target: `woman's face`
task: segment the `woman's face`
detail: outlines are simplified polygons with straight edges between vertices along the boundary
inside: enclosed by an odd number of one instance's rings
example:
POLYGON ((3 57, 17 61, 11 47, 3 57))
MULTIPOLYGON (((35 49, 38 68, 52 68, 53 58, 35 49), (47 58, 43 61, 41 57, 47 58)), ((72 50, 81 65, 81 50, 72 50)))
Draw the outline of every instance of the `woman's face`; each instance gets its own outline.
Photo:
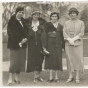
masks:
POLYGON ((36 13, 32 15, 33 20, 38 20, 38 19, 40 16, 40 14, 38 13, 36 13))
POLYGON ((53 14, 51 17, 52 22, 56 22, 58 19, 57 14, 53 14))
POLYGON ((18 11, 20 12, 16 12, 18 13, 16 14, 19 19, 22 17, 23 17, 24 13, 24 11, 18 11))
POLYGON ((74 20, 75 19, 77 18, 77 14, 74 12, 73 12, 70 14, 70 18, 74 20))

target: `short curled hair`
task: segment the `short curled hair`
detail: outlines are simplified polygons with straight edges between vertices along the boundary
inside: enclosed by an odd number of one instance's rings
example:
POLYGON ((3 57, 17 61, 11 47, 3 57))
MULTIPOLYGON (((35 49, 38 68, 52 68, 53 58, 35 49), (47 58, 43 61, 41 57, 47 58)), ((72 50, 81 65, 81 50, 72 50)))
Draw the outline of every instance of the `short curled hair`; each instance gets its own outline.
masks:
POLYGON ((53 12, 52 14, 51 12, 50 19, 51 20, 52 15, 56 14, 58 19, 59 19, 59 13, 55 12, 53 12))
POLYGON ((79 12, 78 11, 76 8, 70 8, 69 13, 69 15, 73 13, 73 12, 76 13, 77 16, 79 12))

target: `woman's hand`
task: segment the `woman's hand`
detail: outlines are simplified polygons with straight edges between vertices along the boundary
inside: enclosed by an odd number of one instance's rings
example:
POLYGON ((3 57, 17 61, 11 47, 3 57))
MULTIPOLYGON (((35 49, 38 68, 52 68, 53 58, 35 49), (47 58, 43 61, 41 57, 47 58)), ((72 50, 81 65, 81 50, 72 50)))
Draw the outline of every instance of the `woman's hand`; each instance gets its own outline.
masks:
POLYGON ((23 45, 27 40, 27 38, 24 38, 21 42, 23 45))
POLYGON ((27 42, 27 38, 24 38, 24 42, 27 42))
POLYGON ((76 36, 72 39, 75 41, 81 38, 78 37, 80 36, 76 36))
POLYGON ((47 49, 43 47, 43 51, 47 54, 51 54, 46 50, 47 49))
POLYGON ((47 54, 51 54, 46 50, 43 51, 47 54))
POLYGON ((74 39, 72 38, 67 38, 68 42, 72 45, 74 45, 74 39))
POLYGON ((79 38, 79 36, 75 36, 74 38, 70 38, 69 41, 70 44, 73 45, 74 45, 74 41, 78 40, 79 38))
POLYGON ((22 47, 22 45, 23 44, 19 43, 19 46, 22 47))
POLYGON ((74 45, 74 39, 70 39, 69 42, 71 45, 74 45))
POLYGON ((23 45, 26 41, 27 43, 27 38, 26 38, 22 39, 22 40, 19 44, 20 47, 22 47, 22 43, 23 45))

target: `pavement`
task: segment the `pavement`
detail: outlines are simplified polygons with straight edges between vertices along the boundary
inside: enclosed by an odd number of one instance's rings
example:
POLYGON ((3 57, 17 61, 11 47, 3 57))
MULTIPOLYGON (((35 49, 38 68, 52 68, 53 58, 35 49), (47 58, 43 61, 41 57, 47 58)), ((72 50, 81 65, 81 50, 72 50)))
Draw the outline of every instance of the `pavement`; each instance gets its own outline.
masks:
MULTIPOLYGON (((10 61, 6 61, 5 62, 4 61, 2 65, 3 67, 3 71, 9 71, 10 61)), ((88 57, 84 57, 84 69, 88 69, 88 57)), ((63 70, 67 70, 67 67, 66 58, 63 58, 62 60, 63 66, 63 70)), ((42 68, 43 67, 42 69, 44 70, 44 61, 43 64, 42 68)), ((26 60, 26 62, 27 62, 27 61, 26 60)))

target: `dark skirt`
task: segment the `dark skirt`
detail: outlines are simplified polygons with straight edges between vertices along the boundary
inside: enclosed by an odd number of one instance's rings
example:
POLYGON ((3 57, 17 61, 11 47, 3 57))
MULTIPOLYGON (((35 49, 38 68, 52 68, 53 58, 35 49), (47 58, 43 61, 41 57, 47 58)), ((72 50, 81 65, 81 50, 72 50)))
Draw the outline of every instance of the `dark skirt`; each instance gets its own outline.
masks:
POLYGON ((12 50, 11 48, 10 53, 10 65, 9 72, 12 73, 18 73, 26 71, 25 70, 26 56, 26 49, 20 48, 16 50, 12 50))
POLYGON ((56 45, 55 42, 53 42, 51 41, 55 39, 53 38, 49 38, 48 41, 48 45, 47 49, 50 53, 50 55, 46 56, 45 59, 45 67, 43 68, 47 69, 51 70, 49 69, 56 70, 61 70, 62 72, 62 46, 61 45, 57 47, 54 45, 56 45))
POLYGON ((28 49, 28 55, 27 68, 27 72, 40 71, 42 71, 42 65, 44 57, 41 53, 42 47, 40 46, 32 45, 34 46, 29 46, 28 49))

